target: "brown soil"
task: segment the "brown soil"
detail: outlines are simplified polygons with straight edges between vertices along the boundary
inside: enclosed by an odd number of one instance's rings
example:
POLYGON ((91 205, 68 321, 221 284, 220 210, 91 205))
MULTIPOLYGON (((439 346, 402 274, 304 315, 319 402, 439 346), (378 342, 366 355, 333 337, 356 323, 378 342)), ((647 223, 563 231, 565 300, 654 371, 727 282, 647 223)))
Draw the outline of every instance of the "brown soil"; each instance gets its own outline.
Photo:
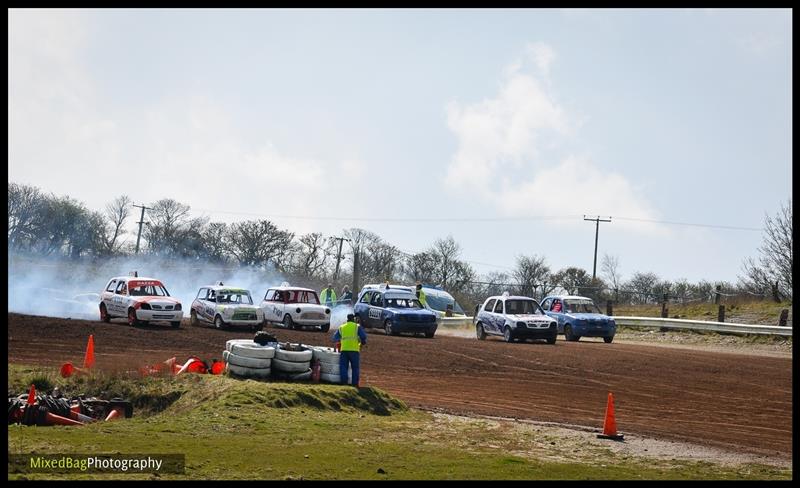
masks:
MULTIPOLYGON (((384 336, 381 331, 370 332, 367 346, 362 349, 362 383, 386 390, 412 406, 456 414, 477 414, 602 428, 608 392, 614 393, 617 426, 619 431, 761 455, 790 459, 792 451, 792 359, 663 347, 626 343, 605 344, 601 341, 507 344, 493 337, 483 342, 473 339, 438 335, 433 339, 384 336)), ((160 362, 176 355, 181 363, 191 354, 205 359, 220 358, 226 339, 252 337, 252 332, 190 327, 186 321, 181 329, 172 329, 167 325, 132 328, 122 321, 110 323, 8 314, 8 363, 58 366, 67 361, 81 365, 89 333, 94 335, 97 368, 118 369, 160 362)), ((329 335, 316 331, 292 331, 268 327, 280 340, 318 345, 330 345, 329 335)))

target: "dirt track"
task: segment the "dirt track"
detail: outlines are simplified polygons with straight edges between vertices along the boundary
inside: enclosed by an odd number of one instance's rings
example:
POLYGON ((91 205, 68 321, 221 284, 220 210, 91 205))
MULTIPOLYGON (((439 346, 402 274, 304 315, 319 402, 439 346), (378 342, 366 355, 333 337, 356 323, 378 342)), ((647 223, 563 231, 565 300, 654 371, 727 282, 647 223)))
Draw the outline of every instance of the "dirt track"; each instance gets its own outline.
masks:
MULTIPOLYGON (((434 339, 389 337, 377 332, 369 334, 368 344, 362 351, 362 383, 383 388, 413 406, 442 409, 448 412, 467 414, 472 413, 602 427, 608 391, 614 392, 618 430, 780 458, 792 458, 792 359, 656 347, 637 344, 606 344, 591 339, 571 344, 560 339, 555 346, 543 343, 507 344, 496 339, 484 341, 437 335, 434 339)), ((181 362, 189 355, 219 359, 227 338, 252 337, 252 333, 185 326, 175 331, 166 325, 132 329, 123 322, 107 324, 99 322, 38 317, 8 313, 8 363, 59 365, 66 361, 81 363, 88 335, 93 333, 98 367, 119 368, 159 362, 176 355, 181 362)), ((291 331, 268 327, 280 340, 329 346, 328 334, 312 331, 291 331)))

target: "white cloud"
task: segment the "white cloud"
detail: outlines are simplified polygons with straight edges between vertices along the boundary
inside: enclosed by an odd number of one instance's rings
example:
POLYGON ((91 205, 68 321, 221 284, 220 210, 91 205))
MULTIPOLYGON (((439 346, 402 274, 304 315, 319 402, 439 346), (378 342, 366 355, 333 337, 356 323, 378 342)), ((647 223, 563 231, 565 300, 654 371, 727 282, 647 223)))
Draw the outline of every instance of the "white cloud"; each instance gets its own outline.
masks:
POLYGON ((777 35, 772 33, 761 33, 759 34, 751 33, 743 37, 736 38, 736 44, 746 52, 756 55, 762 55, 767 53, 779 46, 781 42, 777 35))
MULTIPOLYGON (((447 105, 447 125, 457 138, 458 147, 449 165, 445 182, 451 192, 477 196, 507 216, 569 215, 600 212, 604 215, 614 215, 652 220, 653 212, 648 202, 634 184, 621 174, 605 171, 589 158, 573 156, 568 150, 564 156, 556 156, 554 149, 570 146, 572 134, 581 121, 569 116, 551 93, 550 89, 533 75, 525 72, 525 62, 518 60, 504 69, 497 96, 472 104, 451 103, 447 105)), ((549 73, 550 65, 557 55, 551 47, 541 42, 527 45, 526 50, 542 74, 549 73)), ((639 231, 656 232, 656 226, 638 224, 632 227, 639 231)))

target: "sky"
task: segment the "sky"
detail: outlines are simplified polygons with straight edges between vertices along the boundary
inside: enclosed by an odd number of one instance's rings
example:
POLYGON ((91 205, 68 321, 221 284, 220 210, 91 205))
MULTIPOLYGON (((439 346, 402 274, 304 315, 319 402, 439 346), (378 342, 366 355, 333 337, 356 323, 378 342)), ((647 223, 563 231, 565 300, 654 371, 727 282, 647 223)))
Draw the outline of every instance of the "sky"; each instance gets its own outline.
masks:
POLYGON ((350 226, 368 229, 405 252, 421 252, 439 238, 454 237, 477 272, 510 272, 518 255, 543 255, 552 271, 575 265, 592 272, 596 224, 583 217, 612 218, 600 224, 597 274, 604 254, 618 257, 623 280, 640 270, 668 279, 737 281, 744 258, 757 255, 765 215, 774 215, 791 197, 792 17, 789 9, 542 10, 534 9, 373 10, 151 9, 9 10, 9 180, 76 198, 97 211, 123 193, 139 204, 169 197, 191 206, 193 215, 229 222, 263 217, 292 232, 337 235, 350 226))

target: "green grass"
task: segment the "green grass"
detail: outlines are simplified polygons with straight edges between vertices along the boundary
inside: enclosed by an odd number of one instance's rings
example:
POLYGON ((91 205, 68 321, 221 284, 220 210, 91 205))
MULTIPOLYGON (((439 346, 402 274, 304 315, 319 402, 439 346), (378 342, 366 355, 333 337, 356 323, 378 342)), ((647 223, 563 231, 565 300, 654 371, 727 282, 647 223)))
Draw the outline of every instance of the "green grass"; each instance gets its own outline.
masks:
MULTIPOLYGON (((26 392, 32 378, 45 378, 67 394, 81 393, 125 395, 138 406, 132 419, 74 427, 33 427, 17 425, 8 426, 9 453, 185 453, 187 466, 185 475, 160 474, 160 479, 580 479, 791 479, 791 470, 758 465, 723 467, 712 463, 665 461, 614 455, 606 449, 560 446, 558 440, 532 429, 499 428, 482 421, 447 422, 436 415, 409 409, 400 401, 375 388, 358 389, 333 385, 267 383, 206 375, 189 375, 170 378, 129 379, 112 376, 62 379, 50 371, 9 365, 9 390, 18 393, 26 392)), ((57 475, 9 473, 9 479, 78 479, 83 478, 116 479, 155 478, 150 474, 57 475)))
MULTIPOLYGON (((792 314, 792 306, 789 302, 779 303, 768 300, 759 300, 755 301, 732 301, 725 303, 725 322, 738 322, 759 325, 778 325, 781 309, 789 309, 789 322, 791 326, 792 314)), ((718 316, 718 305, 711 303, 691 303, 687 304, 669 303, 668 308, 668 317, 682 319, 716 321, 718 316)), ((615 305, 613 313, 617 316, 661 317, 661 305, 657 304, 647 305, 615 305)))

